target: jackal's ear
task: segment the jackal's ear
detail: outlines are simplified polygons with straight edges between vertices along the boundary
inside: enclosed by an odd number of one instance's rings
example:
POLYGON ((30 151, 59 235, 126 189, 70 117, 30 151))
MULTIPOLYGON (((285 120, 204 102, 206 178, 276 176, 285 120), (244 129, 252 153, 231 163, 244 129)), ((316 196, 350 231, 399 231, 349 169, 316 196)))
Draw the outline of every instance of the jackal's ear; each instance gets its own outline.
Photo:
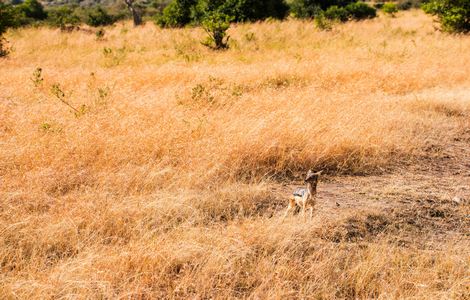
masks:
POLYGON ((313 175, 316 174, 310 169, 309 169, 306 175, 306 179, 307 179, 313 175))
POLYGON ((318 175, 322 174, 323 170, 321 170, 317 172, 314 174, 318 175))

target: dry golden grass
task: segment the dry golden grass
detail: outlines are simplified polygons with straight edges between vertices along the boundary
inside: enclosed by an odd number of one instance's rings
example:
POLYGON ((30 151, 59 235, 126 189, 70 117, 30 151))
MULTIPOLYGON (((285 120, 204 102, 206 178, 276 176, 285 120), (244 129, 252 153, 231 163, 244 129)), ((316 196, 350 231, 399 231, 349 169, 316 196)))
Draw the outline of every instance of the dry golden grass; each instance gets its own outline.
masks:
POLYGON ((198 42, 205 36, 201 29, 161 30, 150 24, 134 29, 127 23, 106 29, 105 41, 96 41, 95 35, 81 31, 68 33, 46 28, 20 29, 7 35, 14 49, 10 57, 0 61, 0 298, 246 298, 464 298, 469 296, 470 239, 445 237, 431 246, 422 245, 422 236, 431 223, 412 229, 399 225, 404 214, 388 215, 376 210, 334 215, 320 214, 305 224, 294 218, 279 226, 279 212, 286 205, 280 183, 289 183, 308 168, 329 170, 329 174, 376 174, 419 159, 469 130, 470 104, 470 37, 445 35, 434 31, 431 18, 413 10, 394 19, 382 17, 369 21, 339 25, 331 32, 317 31, 312 23, 293 20, 240 25, 230 28, 231 50, 213 53, 198 42), (85 113, 77 116, 50 91, 58 83, 67 100, 75 109, 85 105, 85 113), (36 86, 31 79, 35 68, 42 67, 43 81, 36 86), (396 239, 415 234, 417 240, 404 246, 396 239), (368 223, 378 218, 378 229, 368 223))

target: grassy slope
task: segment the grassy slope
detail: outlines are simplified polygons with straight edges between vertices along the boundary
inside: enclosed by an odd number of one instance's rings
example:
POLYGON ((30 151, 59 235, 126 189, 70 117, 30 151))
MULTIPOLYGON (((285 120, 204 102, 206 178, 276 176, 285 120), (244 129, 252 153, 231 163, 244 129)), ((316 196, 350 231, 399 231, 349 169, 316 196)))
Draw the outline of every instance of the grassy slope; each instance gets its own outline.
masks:
MULTIPOLYGON (((332 32, 317 31, 310 22, 291 21, 240 25, 231 29, 232 49, 215 54, 198 43, 204 37, 201 29, 161 30, 150 24, 134 30, 129 23, 106 29, 105 41, 96 41, 94 35, 84 32, 63 33, 46 28, 17 30, 7 36, 15 48, 10 58, 0 62, 0 297, 112 297, 143 296, 271 297, 316 295, 324 297, 464 297, 469 274, 469 240, 459 234, 469 226, 457 229, 457 237, 446 236, 430 246, 422 241, 433 229, 431 221, 421 226, 391 226, 415 215, 385 213, 379 209, 353 210, 337 215, 321 214, 305 224, 293 218, 280 227, 278 215, 287 194, 279 182, 289 183, 309 167, 327 169, 332 174, 372 174, 439 153, 454 139, 469 129, 470 38, 463 36, 449 36, 433 31, 431 19, 417 12, 408 12, 395 19, 385 18, 337 26, 332 32), (67 101, 74 107, 86 106, 86 114, 77 117, 51 93, 51 85, 58 83, 67 101), (36 87, 30 79, 35 68, 42 67, 44 81, 36 87), (404 247, 399 239, 412 235, 404 247)), ((361 197, 366 207, 379 203, 375 197, 361 197)), ((468 207, 453 212, 460 220, 468 207)), ((405 193, 390 199, 403 201, 405 193)))

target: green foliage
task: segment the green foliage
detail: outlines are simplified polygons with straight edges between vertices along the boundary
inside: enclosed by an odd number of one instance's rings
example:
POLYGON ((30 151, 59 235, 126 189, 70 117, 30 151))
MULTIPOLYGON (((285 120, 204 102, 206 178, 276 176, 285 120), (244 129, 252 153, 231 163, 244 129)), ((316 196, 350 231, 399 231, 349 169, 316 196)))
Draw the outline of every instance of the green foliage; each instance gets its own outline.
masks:
POLYGON ((383 2, 375 2, 373 5, 374 8, 378 9, 382 9, 382 8, 384 4, 383 2))
POLYGON ((376 9, 362 2, 354 2, 354 0, 294 0, 291 4, 291 12, 295 17, 302 18, 311 18, 316 17, 325 18, 329 20, 334 20, 345 21, 349 19, 358 20, 368 18, 372 18, 376 16, 376 9))
POLYGON ((351 3, 344 7, 340 7, 335 5, 330 7, 324 12, 320 11, 315 17, 320 19, 316 21, 319 28, 331 26, 331 24, 326 23, 326 20, 322 20, 322 18, 329 20, 333 20, 343 22, 350 20, 359 20, 368 18, 372 18, 376 16, 376 10, 366 4, 361 2, 351 3), (325 23, 325 26, 322 24, 325 23))
POLYGON ((39 1, 35 0, 26 0, 21 4, 20 3, 19 8, 26 18, 28 18, 36 20, 43 20, 47 18, 47 14, 44 10, 43 6, 39 1))
POLYGON ((95 32, 95 36, 97 41, 101 41, 104 40, 105 34, 106 33, 104 29, 100 28, 102 29, 99 29, 95 32))
POLYGON ((408 10, 412 8, 419 8, 423 2, 424 3, 428 1, 426 0, 400 0, 397 2, 397 6, 398 10, 408 10))
POLYGON ((217 11, 232 17, 235 22, 253 21, 271 18, 280 19, 284 18, 288 10, 288 7, 283 0, 228 0, 224 1, 220 0, 199 0, 197 4, 193 9, 193 18, 197 21, 199 17, 211 12, 217 11))
POLYGON ((4 57, 8 55, 9 53, 9 51, 6 45, 7 41, 6 40, 3 36, 0 36, 0 57, 4 57))
POLYGON ((51 125, 50 123, 46 122, 45 122, 41 124, 39 128, 44 131, 46 131, 50 130, 52 126, 51 125))
POLYGON ((104 47, 103 51, 103 55, 105 59, 104 65, 107 67, 113 67, 119 65, 123 63, 127 55, 127 53, 132 51, 132 49, 128 49, 125 45, 122 47, 114 49, 106 47, 104 47))
POLYGON ((426 13, 431 14, 437 16, 441 25, 441 30, 452 33, 466 33, 470 32, 470 0, 431 0, 430 2, 423 5, 423 9, 426 13))
POLYGON ((16 27, 18 24, 16 19, 15 21, 15 9, 10 5, 5 4, 1 2, 0 3, 0 36, 6 32, 8 28, 12 27, 16 27))
POLYGON ((82 104, 81 106, 77 108, 72 105, 66 98, 65 92, 62 89, 58 83, 51 85, 51 93, 62 103, 69 107, 73 112, 76 117, 80 117, 86 113, 87 109, 86 105, 82 104))
POLYGON ((232 17, 218 12, 212 12, 207 14, 205 18, 202 22, 202 26, 208 35, 208 38, 202 43, 206 46, 216 50, 227 49, 228 45, 229 36, 227 35, 227 31, 230 26, 230 22, 232 21, 232 17))
POLYGON ((18 25, 17 21, 15 17, 15 11, 11 5, 7 5, 1 2, 0 3, 0 57, 3 57, 8 55, 9 51, 6 46, 7 41, 6 40, 3 36, 3 35, 7 30, 7 29, 11 27, 15 27, 18 25))
POLYGON ((349 19, 349 15, 347 10, 343 7, 339 7, 335 5, 330 7, 325 11, 324 15, 327 19, 340 21, 343 22, 347 21, 349 19))
MULTIPOLYGON (((36 0, 27 0, 21 4, 15 5, 10 5, 0 4, 4 6, 0 10, 8 11, 6 18, 7 22, 14 24, 8 27, 24 26, 31 24, 37 21, 43 20, 47 17, 47 13, 45 12, 43 7, 41 3, 36 0)), ((4 17, 0 17, 0 24, 5 20, 4 17)))
POLYGON ((372 18, 376 17, 376 9, 363 2, 355 2, 357 3, 352 3, 348 4, 345 8, 348 12, 348 14, 352 20, 360 20, 365 19, 372 18))
POLYGON ((192 19, 191 16, 191 11, 196 4, 196 0, 174 0, 167 6, 166 6, 161 15, 156 16, 156 23, 163 27, 181 27, 185 25, 190 23, 192 19))
POLYGON ((283 0, 173 0, 163 11, 161 15, 157 16, 156 23, 163 27, 181 27, 191 23, 196 24, 201 24, 208 14, 221 14, 229 16, 234 21, 239 22, 260 20, 270 18, 275 18, 279 19, 284 18, 288 10, 288 7, 283 0))
POLYGON ((87 25, 94 27, 104 26, 113 24, 115 22, 115 18, 109 14, 108 13, 103 7, 99 6, 97 6, 87 12, 86 21, 85 21, 87 25))
POLYGON ((395 3, 391 2, 387 2, 386 4, 385 2, 382 8, 383 12, 389 15, 395 15, 398 11, 397 5, 395 3))
POLYGON ((331 20, 325 17, 325 14, 322 10, 320 13, 315 16, 314 20, 315 24, 318 29, 328 31, 332 29, 333 27, 331 20))
POLYGON ((79 17, 73 8, 68 6, 62 6, 52 9, 48 13, 48 17, 47 22, 52 26, 61 28, 61 30, 68 30, 72 29, 81 22, 79 17))
POLYGON ((354 2, 356 0, 293 0, 290 4, 290 11, 293 16, 299 18, 312 18, 319 14, 319 10, 326 10, 332 6, 343 7, 349 4, 354 2))
POLYGON ((42 76, 42 68, 38 67, 39 68, 36 68, 32 75, 31 80, 33 83, 35 87, 37 87, 41 86, 44 80, 42 76))

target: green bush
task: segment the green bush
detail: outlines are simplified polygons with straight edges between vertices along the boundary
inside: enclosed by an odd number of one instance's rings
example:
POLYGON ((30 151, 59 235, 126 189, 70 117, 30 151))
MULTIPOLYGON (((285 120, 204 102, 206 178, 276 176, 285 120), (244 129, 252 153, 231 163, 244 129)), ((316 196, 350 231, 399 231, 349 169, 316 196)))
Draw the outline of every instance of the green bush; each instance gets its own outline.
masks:
POLYGON ((339 7, 335 5, 330 7, 325 11, 324 15, 325 17, 331 20, 335 20, 343 22, 345 22, 349 19, 349 15, 347 10, 343 7, 339 7))
POLYGON ((209 12, 206 16, 202 22, 202 26, 208 35, 208 38, 202 43, 206 46, 216 50, 224 49, 228 49, 228 43, 229 37, 227 34, 227 30, 229 29, 232 18, 229 16, 222 13, 216 12, 209 12))
POLYGON ((18 26, 19 24, 17 19, 17 15, 15 9, 12 5, 8 5, 0 2, 0 57, 4 57, 4 56, 8 55, 9 51, 6 47, 7 40, 2 36, 9 28, 18 26))
POLYGON ((23 26, 31 24, 38 21, 43 20, 47 17, 47 13, 45 12, 43 7, 41 3, 36 0, 24 0, 26 1, 17 5, 5 5, 8 9, 10 11, 11 17, 16 26, 23 26))
MULTIPOLYGON (((221 4, 215 9, 233 18, 237 22, 251 21, 262 20, 268 18, 283 19, 288 11, 288 7, 283 0, 228 0, 226 1, 221 1, 221 4)), ((210 0, 199 0, 199 2, 210 2, 210 0)))
POLYGON ((320 17, 325 18, 329 20, 334 20, 338 21, 345 22, 349 20, 359 20, 368 18, 372 18, 376 16, 376 10, 366 4, 361 2, 351 3, 344 7, 339 7, 335 5, 330 7, 324 12, 320 11, 315 17, 317 18, 320 17))
POLYGON ((67 6, 61 6, 52 9, 48 11, 48 17, 47 21, 50 26, 57 27, 61 28, 61 30, 68 30, 73 29, 76 25, 80 24, 81 21, 79 17, 76 13, 73 7, 67 6))
POLYGON ((383 12, 385 13, 393 16, 394 14, 398 12, 398 9, 396 4, 391 2, 388 2, 384 4, 382 8, 383 12))
POLYGON ((372 18, 376 17, 376 9, 370 6, 363 2, 355 2, 357 3, 352 3, 348 4, 345 8, 348 12, 348 14, 352 20, 360 20, 365 19, 372 18))
POLYGON ((110 25, 114 23, 115 22, 115 18, 109 14, 108 14, 106 10, 100 6, 98 6, 87 12, 86 20, 85 23, 90 26, 96 27, 110 25))
POLYGON ((439 21, 441 25, 441 30, 452 33, 466 33, 470 32, 470 0, 431 0, 430 2, 423 5, 423 10, 427 13, 437 16, 439 21))
POLYGON ((343 7, 351 3, 355 2, 355 0, 293 0, 290 4, 290 11, 293 16, 299 18, 311 18, 319 14, 321 10, 327 10, 329 7, 334 6, 343 7))
POLYGON ((15 12, 13 6, 5 4, 1 2, 0 3, 0 36, 1 36, 6 32, 8 28, 17 26, 17 23, 15 19, 15 12))
POLYGON ((373 5, 374 8, 378 9, 382 9, 382 8, 384 4, 383 2, 375 2, 373 5))
POLYGON ((331 19, 326 18, 325 14, 321 9, 320 11, 316 16, 315 14, 314 21, 315 25, 318 29, 328 31, 332 29, 333 28, 333 24, 331 20, 331 19))
POLYGON ((36 20, 43 20, 47 18, 47 14, 44 10, 43 6, 39 1, 35 0, 25 0, 22 4, 18 5, 19 9, 23 13, 25 17, 36 20))
POLYGON ((397 6, 398 10, 408 10, 412 8, 418 8, 420 7, 422 3, 427 2, 427 0, 400 0, 397 2, 397 6))
POLYGON ((268 18, 284 18, 288 10, 288 7, 283 0, 173 0, 163 11, 161 15, 157 16, 156 21, 157 24, 164 27, 180 27, 191 23, 196 24, 201 23, 210 14, 221 14, 229 16, 232 20, 237 22, 261 20, 268 18))
POLYGON ((163 27, 180 27, 184 26, 188 24, 192 21, 191 12, 193 8, 196 4, 196 0, 173 0, 170 4, 165 7, 161 15, 158 15, 155 20, 157 24, 163 27))

